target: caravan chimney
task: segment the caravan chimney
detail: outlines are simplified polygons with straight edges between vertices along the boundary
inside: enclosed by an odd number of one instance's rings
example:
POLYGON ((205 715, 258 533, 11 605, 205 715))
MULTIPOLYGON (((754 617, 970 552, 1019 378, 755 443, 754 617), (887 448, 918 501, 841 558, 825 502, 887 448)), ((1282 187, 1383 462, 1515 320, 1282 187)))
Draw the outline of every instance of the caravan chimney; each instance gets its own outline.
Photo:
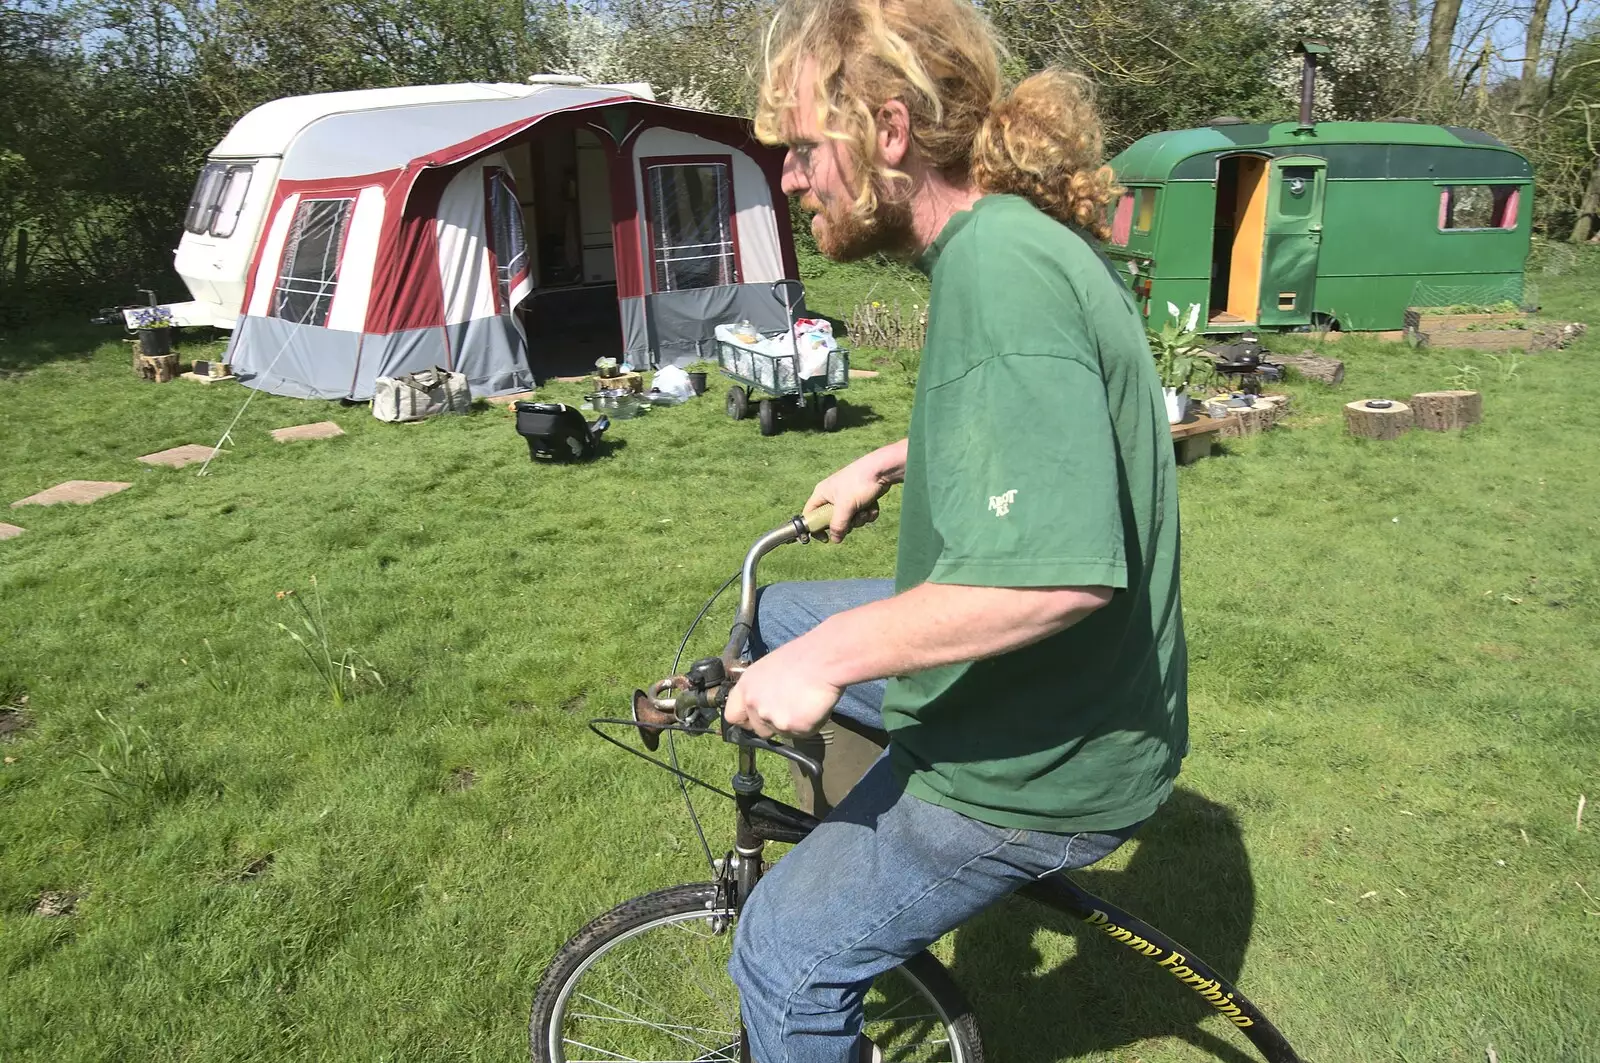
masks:
POLYGON ((1328 54, 1330 50, 1328 43, 1320 39, 1305 39, 1296 44, 1295 51, 1303 55, 1299 125, 1302 130, 1311 130, 1314 125, 1313 117, 1315 85, 1317 65, 1316 56, 1328 54))

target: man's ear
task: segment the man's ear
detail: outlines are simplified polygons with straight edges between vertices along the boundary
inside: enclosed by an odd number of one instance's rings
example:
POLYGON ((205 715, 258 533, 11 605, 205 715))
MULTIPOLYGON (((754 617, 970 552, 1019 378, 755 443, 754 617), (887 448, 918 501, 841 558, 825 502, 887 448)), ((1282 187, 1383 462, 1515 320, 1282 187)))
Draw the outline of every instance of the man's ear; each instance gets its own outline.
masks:
POLYGON ((881 106, 877 114, 877 148, 882 163, 888 167, 900 169, 910 150, 909 112, 905 104, 897 99, 891 99, 881 106))

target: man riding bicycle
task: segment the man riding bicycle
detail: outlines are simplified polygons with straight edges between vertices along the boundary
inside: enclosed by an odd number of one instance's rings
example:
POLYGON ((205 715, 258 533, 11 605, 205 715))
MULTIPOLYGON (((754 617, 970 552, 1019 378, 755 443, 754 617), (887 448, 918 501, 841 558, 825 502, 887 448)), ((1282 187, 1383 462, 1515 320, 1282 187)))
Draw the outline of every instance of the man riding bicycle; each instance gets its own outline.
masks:
POLYGON ((878 500, 896 483, 904 484, 896 580, 777 585, 764 590, 750 665, 730 693, 724 719, 764 735, 813 733, 835 712, 890 734, 890 748, 823 823, 761 880, 743 911, 731 966, 756 1063, 837 1063, 872 1055, 860 1038, 862 997, 871 980, 1034 878, 1095 863, 1121 845, 1166 799, 1187 748, 1186 654, 1179 598, 1179 536, 1174 459, 1158 381, 1136 306, 1097 246, 1116 187, 1101 160, 1101 127, 1080 81, 1056 70, 1037 74, 1005 92, 993 30, 966 0, 788 0, 769 30, 756 132, 788 147, 783 187, 809 207, 819 250, 838 261, 884 252, 914 261, 932 280, 928 326, 908 438, 867 455, 817 484, 806 511, 833 504, 832 542, 876 516, 878 500))

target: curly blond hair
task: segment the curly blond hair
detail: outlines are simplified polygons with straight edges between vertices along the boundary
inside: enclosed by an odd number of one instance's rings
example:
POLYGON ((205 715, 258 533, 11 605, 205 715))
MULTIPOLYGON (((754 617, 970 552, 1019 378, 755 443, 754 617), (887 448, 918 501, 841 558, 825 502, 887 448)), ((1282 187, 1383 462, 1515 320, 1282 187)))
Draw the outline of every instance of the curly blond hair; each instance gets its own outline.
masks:
POLYGON ((787 142, 791 112, 802 106, 815 106, 821 129, 842 148, 858 187, 851 210, 862 220, 875 216, 882 196, 910 186, 907 174, 876 163, 877 112, 891 98, 903 102, 910 116, 910 138, 921 156, 949 180, 974 184, 984 192, 1021 194, 1044 212, 1104 240, 1110 235, 1104 208, 1120 194, 1110 169, 1102 164, 1103 135, 1087 80, 1054 68, 1031 76, 1009 89, 1000 70, 1001 46, 987 19, 967 0, 786 0, 768 28, 755 130, 769 146, 787 142), (800 69, 808 59, 816 63, 816 99, 799 99, 800 69))

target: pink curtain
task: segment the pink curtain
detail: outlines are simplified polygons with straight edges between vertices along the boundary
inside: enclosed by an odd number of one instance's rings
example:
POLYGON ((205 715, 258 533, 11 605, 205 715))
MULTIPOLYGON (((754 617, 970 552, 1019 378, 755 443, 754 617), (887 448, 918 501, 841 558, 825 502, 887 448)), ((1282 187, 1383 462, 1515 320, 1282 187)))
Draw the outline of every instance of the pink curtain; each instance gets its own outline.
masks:
POLYGON ((1129 241, 1131 232, 1134 206, 1134 194, 1130 192, 1123 195, 1117 204, 1112 227, 1112 242, 1120 246, 1126 246, 1129 241))
POLYGON ((1442 230, 1449 227, 1451 198, 1451 188, 1447 186, 1441 189, 1438 216, 1438 228, 1442 230))
POLYGON ((1505 229, 1516 229, 1518 222, 1518 217, 1520 190, 1516 188, 1512 188, 1504 200, 1498 220, 1498 227, 1505 229))

